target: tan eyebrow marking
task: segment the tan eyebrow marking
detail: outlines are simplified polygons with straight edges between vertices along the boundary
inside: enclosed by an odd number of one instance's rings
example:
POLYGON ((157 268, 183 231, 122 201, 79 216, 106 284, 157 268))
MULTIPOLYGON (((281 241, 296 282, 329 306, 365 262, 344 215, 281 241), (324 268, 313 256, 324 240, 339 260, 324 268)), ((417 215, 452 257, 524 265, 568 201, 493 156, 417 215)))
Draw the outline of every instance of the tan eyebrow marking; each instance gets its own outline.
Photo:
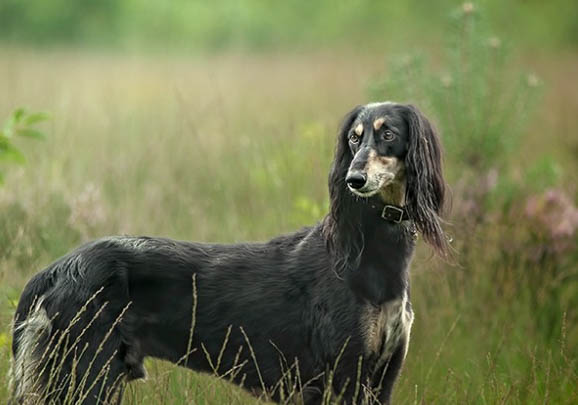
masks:
POLYGON ((364 128, 362 123, 360 123, 355 127, 354 132, 359 136, 361 136, 363 132, 364 128))
POLYGON ((377 118, 379 119, 375 120, 373 124, 374 130, 379 130, 385 122, 386 119, 383 117, 381 118, 377 118))

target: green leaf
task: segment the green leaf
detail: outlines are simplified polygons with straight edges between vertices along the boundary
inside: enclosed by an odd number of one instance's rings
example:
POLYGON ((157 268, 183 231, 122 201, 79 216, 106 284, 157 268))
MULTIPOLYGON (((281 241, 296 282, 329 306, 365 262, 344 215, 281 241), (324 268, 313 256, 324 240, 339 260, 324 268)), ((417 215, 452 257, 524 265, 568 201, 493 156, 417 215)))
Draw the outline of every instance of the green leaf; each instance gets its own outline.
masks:
POLYGON ((19 123, 25 116, 26 114, 26 110, 23 108, 19 108, 13 112, 12 118, 15 123, 19 123))
POLYGON ((24 129, 20 129, 15 133, 20 136, 24 136, 39 139, 45 139, 45 135, 41 132, 37 130, 28 128, 22 128, 24 129))
POLYGON ((25 125, 32 125, 40 122, 45 121, 49 118, 49 115, 45 113, 41 112, 37 113, 33 113, 28 115, 23 119, 22 123, 25 125))
POLYGON ((27 161, 24 156, 18 149, 11 145, 5 142, 0 149, 0 160, 6 160, 11 161, 17 164, 23 164, 27 161))

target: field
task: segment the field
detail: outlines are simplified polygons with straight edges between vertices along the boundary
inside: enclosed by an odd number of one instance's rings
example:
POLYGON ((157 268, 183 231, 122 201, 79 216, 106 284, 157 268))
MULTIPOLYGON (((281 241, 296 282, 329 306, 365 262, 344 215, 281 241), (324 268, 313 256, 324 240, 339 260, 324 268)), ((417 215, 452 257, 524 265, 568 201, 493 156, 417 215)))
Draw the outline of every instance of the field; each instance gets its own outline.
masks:
MULTIPOLYGON (((61 50, 35 51, 5 47, 0 53, 0 118, 19 106, 50 112, 51 119, 41 127, 47 135, 46 141, 18 140, 29 161, 23 167, 2 166, 6 179, 0 190, 0 380, 5 380, 9 369, 10 321, 22 287, 30 276, 83 241, 112 234, 155 235, 189 240, 229 242, 266 239, 318 221, 327 210, 327 176, 339 120, 351 107, 368 99, 368 86, 387 69, 390 55, 344 49, 322 52, 250 53, 227 51, 202 57, 61 50)), ((544 84, 542 99, 522 130, 519 146, 507 154, 508 170, 516 184, 528 184, 535 163, 547 158, 547 169, 555 174, 531 188, 518 187, 507 202, 488 204, 473 225, 464 214, 464 193, 472 191, 463 185, 461 156, 446 154, 447 173, 454 196, 451 232, 455 241, 458 264, 447 264, 433 257, 423 244, 412 266, 412 299, 416 315, 408 358, 395 392, 395 404, 578 404, 578 341, 576 233, 572 230, 561 248, 535 259, 534 251, 554 242, 539 229, 535 240, 526 239, 539 221, 523 216, 526 204, 550 191, 575 210, 578 139, 578 102, 577 53, 538 53, 520 55, 515 64, 533 69, 544 84)), ((125 397, 127 404, 250 404, 256 400, 226 382, 150 360, 148 382, 132 384, 125 397)), ((1 384, 0 398, 7 397, 7 387, 1 384)), ((493 173, 490 167, 480 177, 493 173)))

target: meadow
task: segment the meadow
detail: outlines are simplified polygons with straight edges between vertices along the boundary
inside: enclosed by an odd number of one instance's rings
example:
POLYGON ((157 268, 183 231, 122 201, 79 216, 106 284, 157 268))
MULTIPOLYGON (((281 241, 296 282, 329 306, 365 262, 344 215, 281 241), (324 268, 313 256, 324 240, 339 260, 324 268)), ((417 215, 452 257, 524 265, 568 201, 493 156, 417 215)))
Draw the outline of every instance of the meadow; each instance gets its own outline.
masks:
MULTIPOLYGON (((480 114, 468 114, 457 108, 466 104, 456 98, 445 102, 411 93, 403 84, 418 83, 396 75, 393 53, 336 46, 327 51, 251 52, 231 50, 199 56, 170 53, 133 53, 55 48, 43 50, 6 46, 0 50, 0 117, 7 117, 18 105, 50 113, 50 119, 40 127, 48 135, 44 141, 17 140, 27 159, 25 166, 1 165, 6 180, 0 188, 0 381, 7 378, 10 360, 10 321, 21 290, 31 275, 81 243, 101 236, 122 234, 163 236, 180 239, 223 243, 266 239, 319 221, 328 209, 327 177, 339 121, 353 106, 374 99, 400 98, 421 104, 441 129, 446 149, 446 174, 452 189, 453 202, 447 225, 456 250, 456 264, 437 260, 422 243, 412 266, 412 299, 416 315, 408 358, 394 394, 395 404, 578 404, 578 254, 576 250, 578 220, 576 183, 578 142, 578 79, 575 72, 578 56, 575 52, 520 52, 504 69, 523 72, 524 83, 540 89, 534 105, 524 110, 527 114, 510 111, 489 127, 475 127, 502 113, 484 107, 499 99, 482 90, 473 105, 480 114), (513 144, 501 154, 492 148, 517 131, 513 144), (437 116, 442 104, 449 116, 437 116)), ((220 379, 187 371, 159 361, 147 360, 148 381, 130 384, 124 398, 127 404, 248 404, 262 401, 220 379)), ((438 50, 434 49, 431 72, 444 71, 438 50)), ((7 398, 7 384, 0 384, 0 399, 7 398)))

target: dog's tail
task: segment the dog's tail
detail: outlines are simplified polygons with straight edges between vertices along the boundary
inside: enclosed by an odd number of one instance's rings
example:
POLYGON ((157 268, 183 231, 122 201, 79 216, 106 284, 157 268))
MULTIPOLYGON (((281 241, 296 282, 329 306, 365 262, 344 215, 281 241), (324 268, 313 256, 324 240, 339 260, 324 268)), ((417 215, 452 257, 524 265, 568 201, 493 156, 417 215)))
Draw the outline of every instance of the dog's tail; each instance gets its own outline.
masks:
POLYGON ((14 319, 12 349, 13 358, 9 375, 9 382, 11 397, 8 403, 12 405, 34 403, 43 403, 44 383, 42 373, 43 356, 49 344, 49 340, 52 329, 52 324, 45 307, 45 294, 51 287, 50 277, 44 272, 39 274, 30 281, 22 295, 14 319))

